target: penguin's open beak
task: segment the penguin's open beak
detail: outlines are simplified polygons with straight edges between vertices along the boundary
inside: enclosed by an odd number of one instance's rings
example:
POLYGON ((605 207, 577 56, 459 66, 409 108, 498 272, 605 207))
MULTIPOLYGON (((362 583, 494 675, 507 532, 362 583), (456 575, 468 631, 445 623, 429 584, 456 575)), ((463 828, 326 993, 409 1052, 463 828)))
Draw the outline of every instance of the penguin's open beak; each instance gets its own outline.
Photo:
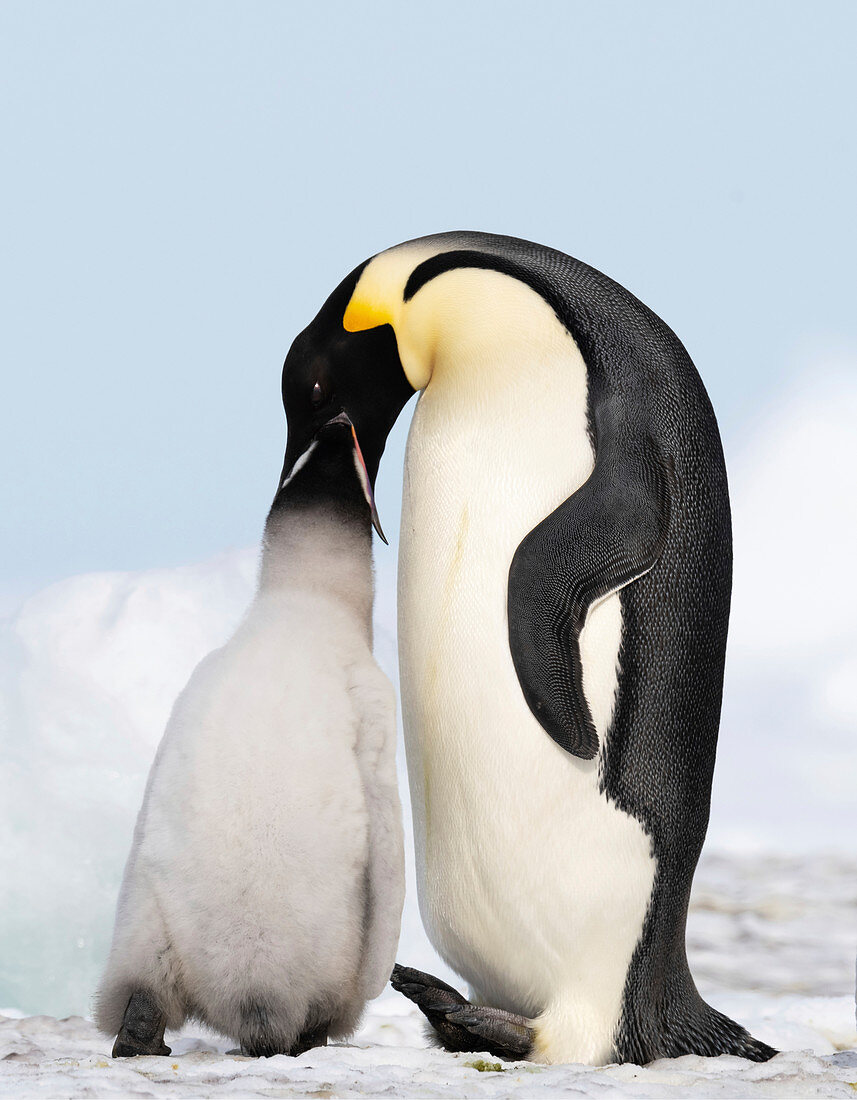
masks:
POLYGON ((374 528, 384 543, 389 544, 382 529, 376 506, 372 487, 366 465, 353 423, 344 410, 327 422, 324 426, 339 424, 347 425, 351 431, 353 441, 355 465, 366 500, 370 508, 371 517, 374 528))

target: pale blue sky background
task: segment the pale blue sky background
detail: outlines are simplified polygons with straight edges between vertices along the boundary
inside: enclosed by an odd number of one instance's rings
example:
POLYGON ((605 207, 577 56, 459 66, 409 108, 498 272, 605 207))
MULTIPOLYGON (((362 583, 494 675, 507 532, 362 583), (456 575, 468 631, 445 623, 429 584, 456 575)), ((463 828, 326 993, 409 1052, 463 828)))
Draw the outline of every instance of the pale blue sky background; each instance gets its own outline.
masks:
MULTIPOLYGON (((2 238, 0 242, 0 356, 3 365, 0 612, 42 583, 76 572, 175 564, 257 541, 279 470, 285 441, 278 373, 290 341, 341 277, 366 256, 408 237, 453 228, 476 228, 528 237, 566 250, 617 278, 663 316, 685 342, 709 387, 729 447, 792 376, 826 352, 855 348, 855 3, 621 2, 244 3, 4 2, 0 5, 0 61, 2 238)), ((382 519, 396 533, 404 427, 394 438, 378 491, 382 519)))

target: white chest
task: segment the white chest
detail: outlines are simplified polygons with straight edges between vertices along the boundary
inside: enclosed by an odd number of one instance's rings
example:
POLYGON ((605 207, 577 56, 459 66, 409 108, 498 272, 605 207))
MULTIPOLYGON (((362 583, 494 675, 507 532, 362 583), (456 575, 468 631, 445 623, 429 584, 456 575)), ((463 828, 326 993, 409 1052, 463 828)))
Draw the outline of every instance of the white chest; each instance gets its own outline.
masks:
MULTIPOLYGON (((579 1028, 559 1027, 561 1035, 579 1034, 564 1055, 589 1061, 607 1056, 620 1008, 624 980, 651 893, 654 870, 649 839, 637 821, 615 808, 598 790, 598 762, 571 758, 545 734, 523 700, 509 650, 506 605, 508 567, 521 538, 587 480, 594 460, 586 424, 586 370, 576 346, 545 305, 546 315, 517 343, 492 344, 488 334, 467 351, 465 362, 440 355, 414 415, 407 449, 399 569, 399 637, 403 712, 414 815, 421 911, 435 946, 485 1001, 531 1015, 548 1010, 580 1019, 579 1028)), ((592 609, 581 640, 585 691, 600 734, 607 728, 613 709, 622 623, 618 595, 592 609)))

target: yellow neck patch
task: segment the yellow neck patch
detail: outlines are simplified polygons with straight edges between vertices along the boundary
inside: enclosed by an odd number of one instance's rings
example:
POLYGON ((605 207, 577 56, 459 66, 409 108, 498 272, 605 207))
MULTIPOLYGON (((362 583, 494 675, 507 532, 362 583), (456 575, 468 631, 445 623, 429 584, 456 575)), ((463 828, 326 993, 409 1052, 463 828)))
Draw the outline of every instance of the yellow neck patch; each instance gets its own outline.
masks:
POLYGON ((343 317, 343 326, 345 330, 352 333, 367 330, 385 324, 392 324, 393 320, 390 309, 384 304, 372 302, 354 295, 349 302, 343 317))
MULTIPOLYGON (((391 325, 395 331, 400 359, 407 378, 414 389, 420 390, 426 385, 431 373, 430 364, 433 341, 428 338, 431 318, 427 317, 422 324, 414 325, 414 303, 403 301, 404 288, 412 271, 424 260, 440 252, 439 246, 417 243, 397 247, 375 256, 363 270, 343 316, 342 324, 346 332, 355 333, 387 324, 391 325)), ((425 312, 427 304, 418 297, 419 313, 425 312)))

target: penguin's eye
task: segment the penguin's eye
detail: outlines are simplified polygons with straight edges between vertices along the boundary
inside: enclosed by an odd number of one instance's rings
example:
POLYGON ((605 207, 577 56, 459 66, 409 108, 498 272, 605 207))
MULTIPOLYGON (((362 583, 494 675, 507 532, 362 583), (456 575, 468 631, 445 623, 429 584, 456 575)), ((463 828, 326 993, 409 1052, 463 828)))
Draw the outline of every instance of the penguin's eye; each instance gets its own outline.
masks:
POLYGON ((319 382, 316 382, 313 387, 311 397, 311 402, 314 408, 317 409, 321 407, 326 401, 327 397, 319 382))

